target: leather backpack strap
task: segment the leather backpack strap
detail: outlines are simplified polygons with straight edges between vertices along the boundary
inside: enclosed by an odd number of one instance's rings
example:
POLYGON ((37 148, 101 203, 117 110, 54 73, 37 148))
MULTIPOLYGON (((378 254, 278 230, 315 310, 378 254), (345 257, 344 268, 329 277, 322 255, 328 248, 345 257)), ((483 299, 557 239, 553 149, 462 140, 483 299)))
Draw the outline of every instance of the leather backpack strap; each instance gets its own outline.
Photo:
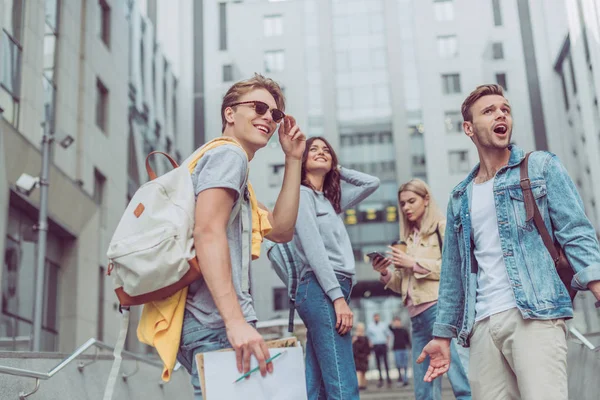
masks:
POLYGON ((160 154, 166 156, 169 161, 173 167, 174 168, 178 168, 178 164, 177 163, 171 156, 166 153, 159 151, 154 151, 150 153, 149 153, 146 158, 145 163, 146 170, 150 180, 153 180, 157 178, 157 176, 155 172, 152 168, 149 161, 150 157, 155 154, 160 154))
POLYGON ((560 255, 546 227, 534 198, 531 188, 531 183, 528 174, 528 162, 531 152, 526 154, 526 155, 520 166, 520 184, 523 194, 526 212, 526 221, 529 221, 533 218, 536 227, 542 239, 556 266, 558 266, 560 255))
POLYGON ((443 242, 441 236, 441 234, 439 228, 439 222, 436 228, 436 231, 435 231, 437 238, 440 250, 440 253, 442 253, 443 249, 443 242))

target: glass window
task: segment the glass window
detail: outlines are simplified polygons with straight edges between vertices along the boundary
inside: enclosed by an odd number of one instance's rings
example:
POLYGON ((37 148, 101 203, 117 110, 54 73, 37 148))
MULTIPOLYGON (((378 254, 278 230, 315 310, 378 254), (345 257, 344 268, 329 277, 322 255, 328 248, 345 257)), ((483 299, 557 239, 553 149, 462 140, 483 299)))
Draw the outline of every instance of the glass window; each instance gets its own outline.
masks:
POLYGON ((274 51, 266 51, 264 55, 265 69, 266 72, 279 72, 284 70, 285 65, 284 50, 276 50, 274 51))
POLYGON ((497 26, 502 26, 502 16, 501 11, 500 0, 492 0, 493 12, 494 25, 497 26))
POLYGON ((2 38, 2 57, 3 61, 2 78, 0 82, 5 89, 16 98, 18 98, 20 94, 20 77, 22 57, 22 50, 19 44, 16 42, 4 30, 2 38))
POLYGON ((454 7, 453 0, 434 0, 434 11, 435 17, 437 21, 450 21, 454 19, 454 7))
POLYGON ((449 157, 449 167, 450 173, 454 174, 463 173, 468 173, 470 170, 470 166, 468 156, 468 151, 464 150, 459 151, 450 151, 448 155, 449 157))
POLYGON ((223 65, 223 69, 222 74, 223 78, 223 82, 229 82, 233 81, 233 66, 230 64, 226 65, 223 65))
POLYGON ((99 35, 102 41, 105 43, 107 47, 110 47, 110 41, 111 19, 111 11, 110 7, 105 0, 99 0, 99 35))
POLYGON ((227 25, 226 8, 226 4, 227 3, 223 2, 219 4, 219 50, 227 50, 227 25))
POLYGON ((496 60, 500 59, 504 59, 503 44, 500 42, 496 42, 492 44, 492 58, 496 60))
POLYGON ((273 303, 274 311, 278 311, 287 310, 289 307, 289 298, 287 288, 273 288, 273 303))
POLYGON ((270 188, 276 188, 282 186, 285 169, 285 164, 274 164, 270 166, 270 170, 268 183, 270 188))
POLYGON ((442 74, 442 85, 444 94, 451 94, 460 93, 461 89, 460 84, 460 78, 459 74, 442 74))
POLYGON ((96 102, 96 124, 102 131, 106 133, 108 125, 107 123, 108 117, 108 97, 109 91, 105 86, 100 79, 97 79, 96 102))
POLYGON ((450 35, 448 36, 440 36, 437 38, 438 48, 438 53, 441 58, 453 58, 458 56, 458 52, 457 35, 450 35))
POLYGON ((1 21, 1 25, 8 35, 12 37, 14 41, 20 44, 22 43, 24 4, 23 0, 4 0, 4 15, 0 16, 1 21))
POLYGON ((463 132, 462 123, 463 121, 461 112, 456 111, 445 111, 445 124, 447 133, 459 133, 463 132))
POLYGON ((269 16, 265 16, 263 21, 264 29, 264 34, 266 37, 277 36, 281 36, 283 33, 283 20, 282 15, 271 15, 269 16))
MULTIPOLYGON (((28 339, 32 332, 34 295, 31 289, 35 282, 35 261, 36 245, 22 232, 31 231, 35 222, 19 210, 11 207, 9 211, 11 216, 8 229, 9 235, 6 239, 2 277, 2 311, 0 315, 0 337, 19 339, 25 339, 25 345, 22 340, 13 342, 14 350, 26 350, 29 346, 28 339)), ((59 269, 57 264, 47 259, 45 266, 45 280, 43 296, 42 327, 41 351, 55 351, 57 346, 57 333, 58 285, 59 269)), ((48 254, 61 253, 60 241, 50 233, 48 237, 48 254)))
POLYGON ((496 81, 498 85, 502 86, 504 90, 508 90, 507 83, 506 73, 497 73, 496 76, 496 81))

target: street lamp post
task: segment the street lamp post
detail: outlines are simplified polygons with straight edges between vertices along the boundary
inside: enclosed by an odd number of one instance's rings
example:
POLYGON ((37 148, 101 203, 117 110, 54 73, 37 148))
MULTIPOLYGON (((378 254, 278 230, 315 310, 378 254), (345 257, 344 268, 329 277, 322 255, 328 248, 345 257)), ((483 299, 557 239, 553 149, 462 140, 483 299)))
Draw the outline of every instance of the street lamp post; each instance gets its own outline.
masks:
POLYGON ((45 276, 45 265, 48 225, 47 210, 48 212, 48 190, 49 184, 48 180, 49 170, 50 146, 54 139, 51 134, 50 130, 51 126, 50 119, 47 118, 43 125, 42 152, 42 163, 41 174, 39 182, 40 190, 40 207, 38 223, 36 227, 38 234, 37 264, 35 283, 36 283, 34 295, 33 326, 32 351, 36 352, 40 351, 41 336, 43 315, 43 304, 45 276))

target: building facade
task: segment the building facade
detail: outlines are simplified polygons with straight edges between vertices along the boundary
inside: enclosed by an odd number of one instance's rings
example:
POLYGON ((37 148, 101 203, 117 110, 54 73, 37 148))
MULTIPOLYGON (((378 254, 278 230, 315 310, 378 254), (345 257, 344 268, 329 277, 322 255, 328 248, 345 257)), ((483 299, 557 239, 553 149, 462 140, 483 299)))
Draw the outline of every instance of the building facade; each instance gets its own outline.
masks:
MULTIPOLYGON (((39 189, 26 196, 17 189, 16 181, 23 172, 38 177, 41 163, 42 122, 48 121, 52 143, 48 206, 50 227, 46 261, 42 346, 43 351, 70 351, 91 337, 110 343, 115 343, 119 324, 118 304, 110 277, 106 276, 106 248, 133 191, 147 180, 143 165, 147 152, 160 149, 182 157, 193 150, 192 52, 193 40, 181 41, 180 36, 192 37, 192 1, 183 1, 168 9, 166 2, 95 0, 80 2, 53 0, 9 0, 0 3, 0 107, 3 111, 0 121, 0 247, 3 251, 4 261, 0 274, 2 305, 0 316, 0 343, 7 343, 7 349, 28 349, 32 327, 35 279, 36 232, 39 204, 39 189)), ((167 168, 159 158, 154 164, 161 173, 167 168)), ((136 340, 130 340, 129 347, 137 351, 136 340)))

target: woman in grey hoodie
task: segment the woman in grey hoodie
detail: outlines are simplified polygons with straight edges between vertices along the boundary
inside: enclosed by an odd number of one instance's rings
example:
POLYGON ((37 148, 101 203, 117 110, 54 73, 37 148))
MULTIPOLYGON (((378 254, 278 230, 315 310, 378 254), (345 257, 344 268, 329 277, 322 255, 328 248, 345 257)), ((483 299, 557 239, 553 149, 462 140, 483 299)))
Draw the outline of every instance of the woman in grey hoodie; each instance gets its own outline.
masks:
POLYGON ((343 222, 342 214, 347 209, 354 207, 377 189, 380 182, 378 178, 356 171, 340 167, 335 153, 325 138, 313 137, 307 140, 303 160, 299 210, 293 240, 300 263, 300 280, 296 294, 296 307, 307 328, 306 359, 306 377, 309 400, 359 399, 359 394, 352 349, 351 330, 353 323, 353 315, 348 305, 355 274, 355 261, 349 237, 343 222))

